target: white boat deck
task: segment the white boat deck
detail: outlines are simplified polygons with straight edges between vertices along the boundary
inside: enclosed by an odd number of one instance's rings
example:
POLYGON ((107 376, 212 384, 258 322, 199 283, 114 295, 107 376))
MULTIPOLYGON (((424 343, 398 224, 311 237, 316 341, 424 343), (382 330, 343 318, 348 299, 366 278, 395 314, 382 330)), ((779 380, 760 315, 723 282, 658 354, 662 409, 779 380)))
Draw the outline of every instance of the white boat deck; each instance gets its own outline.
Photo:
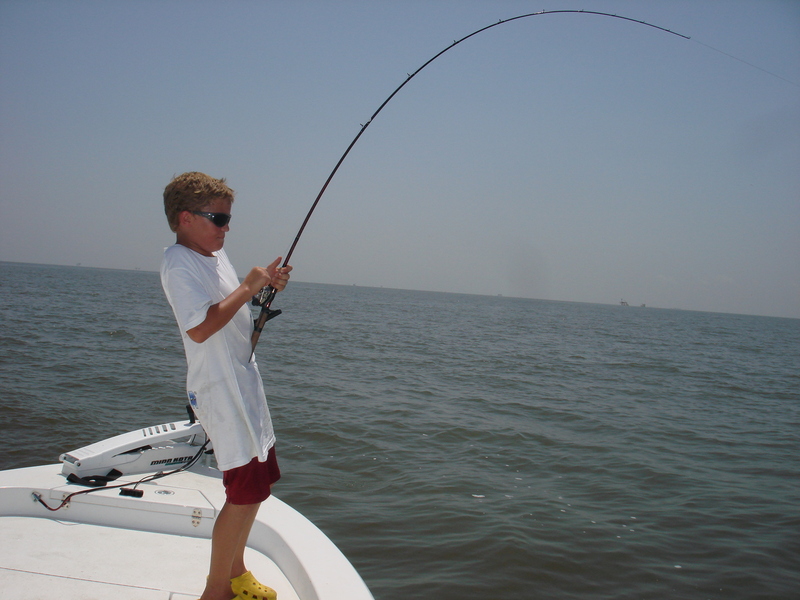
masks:
MULTIPOLYGON (((15 598, 75 600, 109 599, 124 600, 196 600, 201 594, 207 573, 211 542, 204 539, 50 520, 41 518, 0 517, 1 542, 0 547, 0 587, 2 598, 15 598)), ((279 600, 299 600, 297 593, 275 563, 261 553, 248 548, 246 558, 248 566, 262 581, 277 590, 279 600)))
MULTIPOLYGON (((9 598, 76 600, 108 599, 121 600, 196 600, 203 590, 209 562, 211 529, 225 498, 221 482, 202 466, 137 486, 145 492, 142 498, 119 496, 119 489, 106 489, 72 498, 66 508, 51 513, 32 497, 35 491, 53 508, 68 494, 87 488, 66 483, 59 464, 0 472, 0 597, 9 598)), ((279 600, 374 600, 364 582, 334 544, 306 518, 274 496, 263 503, 250 535, 245 563, 261 582, 276 589, 279 600)))

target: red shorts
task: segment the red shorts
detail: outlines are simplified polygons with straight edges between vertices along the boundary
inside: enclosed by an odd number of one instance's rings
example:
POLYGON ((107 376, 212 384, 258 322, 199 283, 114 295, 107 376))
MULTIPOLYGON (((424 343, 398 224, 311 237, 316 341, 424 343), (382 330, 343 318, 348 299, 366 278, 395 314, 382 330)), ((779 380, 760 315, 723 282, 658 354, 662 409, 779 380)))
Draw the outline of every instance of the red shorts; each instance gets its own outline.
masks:
POLYGON ((239 505, 254 504, 262 502, 270 496, 270 486, 279 480, 281 475, 277 460, 274 445, 269 451, 266 461, 260 463, 257 458, 253 458, 249 464, 223 472, 223 482, 228 503, 239 505))

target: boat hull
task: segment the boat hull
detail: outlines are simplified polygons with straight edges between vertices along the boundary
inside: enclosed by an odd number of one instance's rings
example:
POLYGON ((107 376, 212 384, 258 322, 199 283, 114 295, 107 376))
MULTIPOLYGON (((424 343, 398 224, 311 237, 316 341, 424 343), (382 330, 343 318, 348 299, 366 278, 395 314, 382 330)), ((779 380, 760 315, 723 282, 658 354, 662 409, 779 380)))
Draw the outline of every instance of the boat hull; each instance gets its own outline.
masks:
MULTIPOLYGON (((215 520, 225 501, 220 472, 206 465, 195 465, 191 469, 136 486, 143 492, 141 497, 119 495, 121 490, 101 488, 91 493, 72 497, 66 506, 52 513, 35 498, 36 493, 48 506, 57 507, 67 495, 87 488, 66 482, 60 463, 0 472, 0 526, 4 531, 3 539, 13 539, 9 526, 19 533, 28 519, 45 519, 102 528, 124 538, 126 532, 147 532, 161 536, 173 536, 176 541, 187 538, 210 539, 215 520)), ((281 599, 318 600, 373 600, 373 596, 348 560, 326 535, 301 514, 277 498, 273 496, 262 504, 248 540, 248 552, 260 554, 275 565, 292 587, 291 592, 279 595, 281 599)), ((0 587, 7 589, 2 577, 17 578, 20 568, 7 566, 19 558, 14 548, 4 543, 6 556, 0 558, 0 587)), ((151 576, 140 551, 147 550, 131 547, 131 568, 135 570, 137 559, 142 563, 141 581, 146 582, 151 576)), ((140 476, 121 477, 115 484, 130 481, 130 488, 140 476)), ((201 578, 197 588, 187 593, 200 594, 203 582, 201 578)), ((147 589, 160 589, 158 582, 149 582, 147 589)), ((205 562, 202 568, 207 568, 207 557, 198 559, 205 562)), ((56 597, 50 593, 43 593, 43 597, 56 597)))

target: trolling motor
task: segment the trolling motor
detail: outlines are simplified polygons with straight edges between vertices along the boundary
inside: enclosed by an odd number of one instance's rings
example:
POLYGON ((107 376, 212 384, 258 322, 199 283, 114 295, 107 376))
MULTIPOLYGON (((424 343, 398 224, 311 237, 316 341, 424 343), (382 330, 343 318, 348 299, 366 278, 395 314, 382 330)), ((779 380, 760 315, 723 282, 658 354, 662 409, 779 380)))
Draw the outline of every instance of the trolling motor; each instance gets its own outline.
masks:
POLYGON ((191 420, 156 425, 116 436, 63 454, 59 457, 62 464, 62 474, 66 476, 70 482, 93 487, 103 486, 123 475, 155 472, 177 467, 192 462, 201 446, 205 452, 210 450, 206 435, 200 423, 191 420))
POLYGON ((63 454, 59 457, 62 464, 62 473, 69 483, 83 486, 87 489, 66 494, 57 506, 49 506, 40 492, 33 491, 31 497, 49 511, 54 512, 66 507, 75 496, 103 490, 118 489, 121 496, 143 498, 144 491, 136 487, 140 484, 162 478, 189 468, 204 454, 212 453, 210 442, 200 424, 195 418, 192 409, 188 406, 189 420, 156 425, 116 436, 63 454), (128 487, 131 482, 127 481, 121 484, 107 485, 125 475, 131 475, 149 473, 128 487))

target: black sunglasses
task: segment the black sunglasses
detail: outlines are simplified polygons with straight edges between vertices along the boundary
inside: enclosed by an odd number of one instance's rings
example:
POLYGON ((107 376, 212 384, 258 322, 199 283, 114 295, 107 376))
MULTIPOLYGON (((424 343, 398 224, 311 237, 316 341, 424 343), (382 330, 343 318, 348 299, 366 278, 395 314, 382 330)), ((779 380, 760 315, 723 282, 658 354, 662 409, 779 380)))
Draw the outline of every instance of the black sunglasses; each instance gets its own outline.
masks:
POLYGON ((225 213, 216 213, 197 211, 190 211, 196 215, 202 216, 208 219, 216 226, 220 228, 225 227, 230 221, 232 215, 225 213))

